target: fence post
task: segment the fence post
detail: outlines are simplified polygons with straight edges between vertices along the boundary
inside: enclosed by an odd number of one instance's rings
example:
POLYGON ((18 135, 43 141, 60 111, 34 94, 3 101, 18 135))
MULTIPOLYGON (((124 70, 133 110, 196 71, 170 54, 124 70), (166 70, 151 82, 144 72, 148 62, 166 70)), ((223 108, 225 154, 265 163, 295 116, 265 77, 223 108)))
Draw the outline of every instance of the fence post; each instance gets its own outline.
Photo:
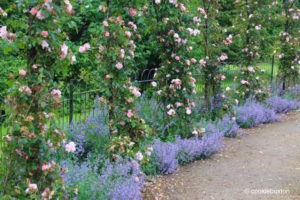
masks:
POLYGON ((69 112, 69 124, 71 124, 73 119, 73 85, 74 83, 72 78, 70 81, 70 97, 69 112))
POLYGON ((275 55, 273 53, 272 59, 272 63, 271 76, 271 91, 273 91, 273 82, 274 68, 274 59, 275 55))

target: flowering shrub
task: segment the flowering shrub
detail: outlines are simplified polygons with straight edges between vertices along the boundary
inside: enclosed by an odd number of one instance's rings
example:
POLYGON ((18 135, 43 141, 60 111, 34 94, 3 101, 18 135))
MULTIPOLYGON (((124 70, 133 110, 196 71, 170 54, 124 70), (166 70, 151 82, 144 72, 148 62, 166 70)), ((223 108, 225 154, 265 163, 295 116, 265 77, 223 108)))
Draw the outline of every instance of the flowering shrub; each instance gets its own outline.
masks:
MULTIPOLYGON (((1 158, 0 173, 1 184, 0 193, 10 199, 56 199, 63 198, 62 182, 59 176, 59 166, 56 162, 55 156, 61 149, 65 134, 56 127, 54 110, 60 106, 61 93, 57 86, 53 80, 55 74, 59 74, 65 70, 69 66, 72 56, 72 51, 68 48, 65 33, 59 31, 60 26, 69 20, 68 14, 72 14, 72 6, 68 0, 59 3, 56 1, 48 1, 34 0, 23 2, 11 2, 3 5, 10 5, 4 8, 7 17, 0 17, 1 22, 0 37, 3 43, 1 50, 7 51, 19 55, 26 63, 26 68, 19 69, 18 74, 10 77, 14 82, 9 93, 7 110, 9 114, 7 133, 1 158)), ((65 146, 67 151, 71 153, 75 150, 76 146, 73 142, 68 142, 65 146)))
POLYGON ((238 97, 244 100, 250 97, 255 97, 259 101, 265 100, 268 92, 264 89, 263 85, 265 81, 261 78, 264 71, 260 70, 257 64, 258 60, 262 57, 263 50, 261 46, 262 42, 269 42, 264 38, 267 33, 267 25, 271 19, 268 12, 269 6, 271 6, 269 1, 263 1, 259 2, 255 1, 242 1, 236 4, 239 7, 240 13, 237 20, 235 25, 237 34, 237 40, 241 45, 240 63, 242 64, 241 68, 240 73, 237 78, 238 84, 238 97))
POLYGON ((279 119, 274 110, 265 107, 261 104, 257 102, 249 100, 248 99, 244 106, 237 107, 237 122, 240 126, 244 128, 248 128, 256 126, 260 124, 272 122, 279 120, 279 119))
POLYGON ((284 1, 281 5, 282 13, 280 13, 282 16, 282 21, 285 25, 283 29, 280 33, 280 43, 281 47, 280 49, 280 53, 278 57, 280 62, 279 63, 279 70, 278 77, 283 83, 283 91, 289 86, 294 85, 298 79, 299 73, 299 54, 297 54, 297 46, 299 46, 299 41, 297 35, 298 33, 299 19, 300 13, 299 15, 298 9, 294 0, 289 1, 284 1))
POLYGON ((285 113, 289 112, 294 109, 295 109, 299 106, 299 102, 298 102, 295 100, 290 100, 282 98, 278 96, 274 96, 267 99, 267 105, 277 113, 285 113))
POLYGON ((62 176, 66 185, 70 188, 76 188, 68 193, 71 194, 77 196, 78 199, 112 199, 116 200, 121 199, 127 200, 136 199, 142 199, 141 190, 144 184, 144 174, 140 171, 139 164, 135 160, 119 159, 114 163, 107 160, 101 165, 103 165, 100 169, 99 163, 100 159, 96 159, 95 164, 89 159, 88 161, 81 163, 74 163, 70 161, 64 161, 62 165, 68 172, 67 174, 63 174, 62 176))
POLYGON ((220 130, 212 124, 207 124, 206 131, 200 139, 198 136, 190 138, 183 138, 177 137, 174 143, 168 142, 161 142, 160 140, 156 140, 153 146, 153 157, 156 164, 157 162, 159 172, 163 174, 169 174, 174 172, 178 167, 178 163, 183 164, 188 163, 200 158, 209 156, 214 153, 220 150, 223 140, 224 132, 220 130))
POLYGON ((145 125, 135 112, 134 107, 134 100, 141 96, 139 89, 131 83, 130 76, 134 69, 133 65, 134 61, 136 45, 134 40, 137 35, 137 27, 133 20, 137 17, 135 8, 128 9, 130 17, 128 18, 118 14, 127 10, 128 6, 135 3, 126 4, 123 0, 118 2, 119 7, 117 8, 107 0, 106 4, 99 5, 99 13, 101 13, 93 25, 90 29, 90 33, 92 37, 90 43, 84 43, 79 48, 79 52, 85 56, 89 56, 91 60, 97 60, 93 69, 94 79, 96 80, 95 85, 100 85, 100 93, 99 91, 100 100, 108 106, 108 109, 110 137, 116 137, 111 140, 112 144, 110 149, 113 157, 117 155, 119 151, 126 152, 129 147, 128 144, 133 144, 133 146, 137 146, 140 139, 146 135, 145 125), (123 144, 122 141, 126 139, 130 142, 123 144), (122 145, 125 148, 114 148, 122 145))
POLYGON ((181 130, 180 134, 184 136, 191 135, 192 108, 196 105, 190 100, 190 96, 196 92, 195 85, 196 80, 192 77, 193 66, 196 64, 197 60, 191 57, 190 53, 193 48, 190 43, 190 38, 195 35, 199 35, 199 30, 194 29, 190 26, 192 22, 189 13, 189 11, 185 4, 174 1, 156 1, 149 10, 151 15, 156 19, 156 32, 160 51, 160 65, 154 77, 157 82, 153 82, 152 86, 156 92, 156 94, 159 104, 162 104, 167 115, 164 121, 165 126, 170 125, 167 130, 167 134, 175 134, 176 130, 181 130))

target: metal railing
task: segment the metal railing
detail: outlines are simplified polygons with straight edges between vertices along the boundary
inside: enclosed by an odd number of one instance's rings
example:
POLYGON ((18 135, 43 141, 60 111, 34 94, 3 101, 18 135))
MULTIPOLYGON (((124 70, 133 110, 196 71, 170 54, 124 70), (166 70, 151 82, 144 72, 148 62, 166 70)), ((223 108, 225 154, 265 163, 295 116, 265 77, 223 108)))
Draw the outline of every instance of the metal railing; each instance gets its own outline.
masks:
MULTIPOLYGON (((94 102, 96 98, 100 93, 100 89, 90 89, 86 83, 80 82, 74 80, 70 80, 66 90, 63 94, 61 102, 61 106, 56 114, 57 118, 57 122, 60 127, 64 128, 68 127, 73 122, 84 121, 91 114, 93 114, 95 108, 95 104, 94 102)), ((147 88, 151 81, 155 81, 153 77, 157 69, 146 69, 131 76, 132 83, 138 85, 143 92, 147 88)), ((224 63, 221 67, 225 76, 231 81, 226 81, 222 82, 222 88, 224 89, 228 86, 232 86, 234 83, 233 78, 238 74, 239 68, 238 69, 239 63, 224 63)), ((264 67, 263 67, 268 77, 270 85, 273 85, 274 79, 276 76, 274 68, 274 57, 271 63, 266 63, 264 67)), ((204 86, 201 82, 202 74, 199 73, 194 75, 197 81, 197 92, 203 95, 204 86)), ((5 112, 0 110, 0 136, 6 131, 3 125, 6 117, 5 112)))

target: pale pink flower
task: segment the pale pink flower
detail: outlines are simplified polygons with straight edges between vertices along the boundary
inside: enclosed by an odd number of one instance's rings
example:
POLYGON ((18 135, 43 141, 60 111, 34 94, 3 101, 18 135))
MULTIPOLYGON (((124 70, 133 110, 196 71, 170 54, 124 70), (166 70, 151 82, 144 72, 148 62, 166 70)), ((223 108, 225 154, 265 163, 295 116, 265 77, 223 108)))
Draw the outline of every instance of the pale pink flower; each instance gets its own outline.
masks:
POLYGON ((72 65, 75 61, 76 63, 76 56, 74 55, 72 55, 71 59, 71 63, 72 65))
POLYGON ((191 58, 191 61, 194 65, 197 61, 195 58, 191 58))
POLYGON ((206 61, 203 59, 202 58, 199 62, 201 67, 204 67, 206 65, 206 61))
POLYGON ((118 70, 121 70, 123 68, 123 64, 120 62, 119 62, 115 65, 118 70))
POLYGON ((130 31, 126 31, 125 33, 126 37, 130 38, 131 36, 131 32, 130 31))
POLYGON ((143 156, 141 152, 139 150, 136 155, 137 160, 142 161, 143 160, 143 156))
POLYGON ((129 13, 132 17, 136 15, 136 9, 134 8, 130 8, 129 11, 129 13))
POLYGON ((61 98, 61 91, 57 89, 53 89, 51 92, 51 96, 55 99, 57 99, 57 100, 61 98))
POLYGON ((47 41, 45 40, 43 40, 42 43, 42 45, 41 45, 43 49, 48 49, 49 47, 49 45, 47 41))
POLYGON ((155 0, 155 4, 160 4, 161 2, 161 0, 155 0))
POLYGON ((105 37, 109 37, 110 35, 111 34, 107 31, 105 31, 105 37))
POLYGON ((256 26, 255 27, 256 30, 261 30, 261 25, 260 24, 256 26))
POLYGON ((62 58, 66 58, 68 53, 68 46, 64 43, 61 47, 61 53, 60 57, 62 58))
POLYGON ((41 34, 44 38, 47 38, 48 34, 48 32, 46 31, 42 31, 41 34))
POLYGON ((242 85, 247 84, 248 84, 248 81, 242 80, 241 79, 241 84, 244 84, 242 85))
POLYGON ((228 57, 226 53, 222 53, 219 59, 222 61, 226 60, 227 58, 228 60, 228 57))
POLYGON ((73 142, 69 142, 69 143, 65 145, 65 149, 67 151, 65 152, 72 153, 76 151, 76 144, 73 142))
POLYGON ((33 66, 32 64, 32 69, 36 70, 37 69, 37 65, 35 63, 33 66))
POLYGON ((88 43, 86 43, 82 46, 84 47, 86 51, 90 50, 90 44, 88 43))
POLYGON ((191 108, 187 107, 186 110, 186 114, 189 115, 192 113, 191 108))
POLYGON ((103 21, 103 25, 104 27, 108 27, 109 25, 107 21, 105 21, 107 20, 103 21))
POLYGON ((36 17, 40 20, 44 20, 45 19, 45 15, 40 11, 42 10, 39 10, 36 15, 36 17))
POLYGON ((24 93, 28 95, 31 95, 32 93, 31 89, 27 86, 22 86, 19 88, 19 92, 24 93))
POLYGON ((152 87, 156 87, 157 85, 158 84, 154 81, 152 81, 151 84, 152 87))
POLYGON ((251 66, 249 66, 248 69, 249 72, 255 72, 254 68, 251 66))
POLYGON ((79 47, 79 52, 82 53, 84 53, 85 52, 85 48, 82 46, 79 47))
POLYGON ((32 7, 30 11, 30 12, 34 17, 38 12, 38 10, 34 7, 32 7))
POLYGON ((2 26, 0 29, 0 37, 3 39, 7 39, 8 34, 7 27, 6 26, 2 26))
POLYGON ((42 166, 42 171, 48 171, 52 168, 52 164, 50 163, 44 163, 42 166))
POLYGON ((39 190, 38 189, 37 184, 29 184, 26 190, 25 191, 27 194, 31 192, 31 191, 35 192, 39 190))
POLYGON ((140 97, 141 95, 141 94, 138 89, 137 87, 132 86, 129 88, 132 93, 135 97, 140 97))
POLYGON ((127 116, 128 118, 132 118, 134 114, 133 113, 131 109, 130 108, 127 112, 127 116))
POLYGON ((170 116, 174 116, 176 113, 174 109, 171 109, 166 113, 170 116))
POLYGON ((25 77, 27 72, 23 69, 21 69, 19 70, 19 74, 21 77, 25 77))

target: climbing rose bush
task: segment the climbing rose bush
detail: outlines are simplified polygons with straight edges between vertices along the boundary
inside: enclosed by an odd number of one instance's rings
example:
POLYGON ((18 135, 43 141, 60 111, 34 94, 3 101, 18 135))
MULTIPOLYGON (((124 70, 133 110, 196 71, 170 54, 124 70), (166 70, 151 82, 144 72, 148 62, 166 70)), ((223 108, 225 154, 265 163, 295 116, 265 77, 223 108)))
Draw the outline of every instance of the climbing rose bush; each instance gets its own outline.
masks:
POLYGON ((1 160, 0 173, 1 186, 0 191, 1 195, 10 199, 54 199, 63 198, 64 192, 64 188, 62 180, 59 176, 59 170, 60 168, 55 156, 61 151, 66 151, 70 154, 76 150, 76 144, 71 141, 66 141, 64 145, 65 137, 65 133, 58 128, 55 122, 55 117, 54 110, 60 107, 61 103, 61 92, 53 80, 54 74, 60 74, 70 63, 72 55, 72 51, 68 47, 65 33, 58 31, 60 26, 69 18, 69 14, 72 13, 72 6, 69 1, 63 1, 59 3, 55 1, 49 1, 33 0, 10 3, 10 8, 2 8, 7 11, 6 18, 0 18, 1 33, 0 37, 4 45, 1 46, 1 50, 9 49, 20 56, 27 62, 25 68, 20 68, 18 74, 10 75, 13 82, 7 101, 7 110, 9 114, 7 130, 2 151, 1 160))
POLYGON ((196 94, 196 80, 192 75, 195 65, 198 61, 190 55, 193 48, 190 41, 191 37, 195 36, 199 34, 199 30, 192 29, 193 22, 188 9, 185 4, 175 1, 162 1, 151 5, 149 9, 150 14, 156 21, 156 31, 160 51, 160 65, 157 71, 154 75, 155 82, 151 84, 155 91, 158 102, 158 106, 162 104, 167 115, 164 121, 165 125, 173 123, 168 128, 166 134, 182 134, 182 136, 186 136, 191 135, 193 108, 195 107, 195 103, 191 100, 191 95, 196 94), (176 130, 181 130, 181 133, 176 133, 176 130))

